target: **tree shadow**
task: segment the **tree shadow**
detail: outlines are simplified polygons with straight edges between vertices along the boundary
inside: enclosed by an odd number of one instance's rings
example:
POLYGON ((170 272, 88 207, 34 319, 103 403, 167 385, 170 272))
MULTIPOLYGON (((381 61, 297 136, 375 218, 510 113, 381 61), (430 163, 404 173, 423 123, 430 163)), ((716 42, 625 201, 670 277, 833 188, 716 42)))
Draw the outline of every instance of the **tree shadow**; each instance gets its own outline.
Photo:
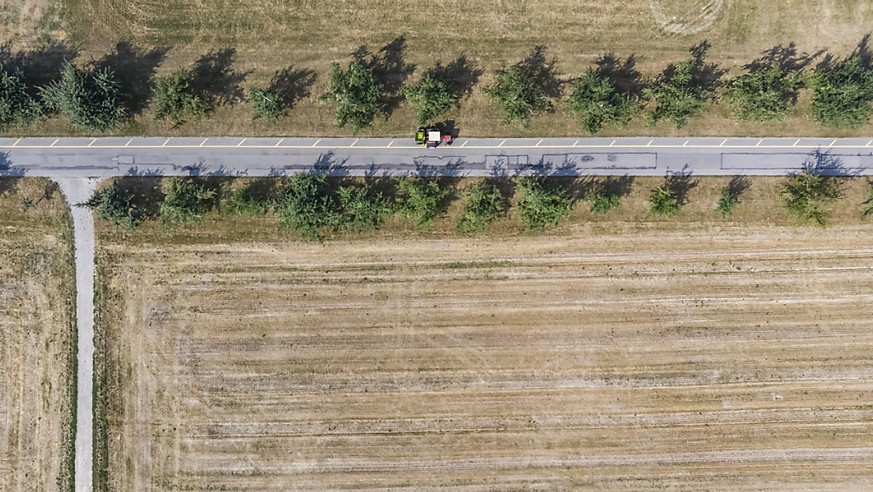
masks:
POLYGON ((317 78, 317 74, 313 70, 302 68, 295 68, 292 64, 275 74, 270 83, 268 90, 277 94, 279 101, 280 111, 286 111, 292 109, 297 102, 311 94, 311 89, 317 78))
POLYGON ((143 219, 156 218, 159 214, 160 206, 164 199, 162 183, 162 178, 157 176, 127 176, 115 178, 113 183, 122 198, 128 201, 138 209, 141 214, 143 219))
POLYGON ((222 104, 231 105, 235 104, 243 99, 244 95, 240 85, 253 70, 242 72, 234 70, 233 66, 236 56, 236 50, 232 48, 224 48, 217 51, 211 51, 201 57, 195 62, 191 75, 191 85, 194 92, 212 101, 216 101, 222 104))
POLYGON ((547 59, 547 46, 543 45, 539 45, 534 47, 529 55, 515 64, 514 67, 531 76, 532 85, 542 89, 548 97, 557 99, 562 95, 563 83, 559 78, 555 58, 547 59))
POLYGON ((806 159, 802 165, 802 172, 818 176, 834 177, 857 176, 865 169, 862 168, 851 169, 846 167, 841 157, 837 155, 833 155, 831 150, 824 151, 817 149, 808 154, 806 159))
POLYGON ((60 79, 65 62, 74 60, 79 56, 79 50, 68 45, 61 41, 52 41, 37 48, 27 51, 14 51, 10 43, 0 44, 0 62, 12 69, 21 69, 28 87, 28 93, 33 97, 38 97, 40 88, 60 79))
POLYGON ((718 86, 723 75, 727 73, 727 69, 722 69, 715 63, 706 63, 706 56, 711 46, 708 40, 703 40, 689 50, 692 56, 692 78, 698 88, 706 92, 714 92, 718 86))
POLYGON ((636 59, 634 54, 629 55, 626 59, 622 60, 613 53, 606 53, 598 58, 595 62, 597 74, 609 80, 619 93, 638 99, 642 97, 645 84, 640 73, 636 68, 636 59))
POLYGON ((365 44, 360 46, 351 54, 354 59, 364 62, 366 66, 372 70, 377 81, 382 85, 384 91, 383 112, 387 119, 404 99, 400 91, 405 82, 415 70, 416 64, 406 62, 407 43, 404 35, 400 35, 379 49, 378 53, 373 54, 365 44))
POLYGON ((687 204, 689 192, 696 187, 700 182, 696 179, 692 179, 692 172, 689 165, 685 165, 681 171, 668 171, 664 185, 673 192, 678 204, 681 206, 687 204))
POLYGON ((737 175, 733 176, 725 188, 726 195, 733 201, 737 201, 741 195, 747 191, 751 186, 751 181, 747 176, 737 175))
POLYGON ((313 164, 310 174, 317 175, 325 175, 329 177, 345 177, 349 175, 349 170, 346 165, 348 158, 339 161, 337 160, 333 151, 320 154, 319 156, 313 164))
POLYGON ((146 108, 153 91, 152 80, 157 69, 164 60, 169 50, 167 47, 157 47, 145 49, 139 49, 128 41, 118 42, 114 50, 92 64, 99 70, 109 68, 115 73, 119 80, 123 104, 131 114, 139 114, 146 108))
POLYGON ((750 72, 773 67, 778 67, 784 72, 798 72, 804 69, 825 52, 825 50, 820 50, 812 54, 805 53, 798 53, 796 43, 792 42, 787 45, 776 45, 764 51, 761 56, 743 67, 750 72))
POLYGON ((484 70, 478 67, 475 63, 468 60, 466 53, 462 54, 444 66, 441 61, 437 61, 435 65, 428 70, 427 74, 437 80, 444 82, 452 93, 456 94, 460 98, 468 97, 484 72, 484 70))

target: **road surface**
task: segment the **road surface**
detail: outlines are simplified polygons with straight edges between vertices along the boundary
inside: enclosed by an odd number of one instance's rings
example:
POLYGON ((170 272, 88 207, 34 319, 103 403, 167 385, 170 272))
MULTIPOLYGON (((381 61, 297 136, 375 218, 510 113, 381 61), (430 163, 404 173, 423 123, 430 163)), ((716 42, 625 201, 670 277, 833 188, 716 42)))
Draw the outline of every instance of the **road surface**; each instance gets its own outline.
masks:
POLYGON ((596 138, 501 139, 491 138, 458 139, 450 146, 427 149, 414 145, 411 139, 337 138, 141 137, 102 137, 98 138, 46 138, 0 139, 0 174, 57 177, 104 177, 128 175, 197 175, 258 176, 291 174, 295 172, 316 170, 335 175, 366 176, 431 175, 454 176, 507 176, 529 174, 564 175, 663 175, 680 171, 696 175, 782 175, 802 169, 805 164, 814 160, 824 172, 838 174, 873 175, 873 138, 650 138, 646 137, 596 138))

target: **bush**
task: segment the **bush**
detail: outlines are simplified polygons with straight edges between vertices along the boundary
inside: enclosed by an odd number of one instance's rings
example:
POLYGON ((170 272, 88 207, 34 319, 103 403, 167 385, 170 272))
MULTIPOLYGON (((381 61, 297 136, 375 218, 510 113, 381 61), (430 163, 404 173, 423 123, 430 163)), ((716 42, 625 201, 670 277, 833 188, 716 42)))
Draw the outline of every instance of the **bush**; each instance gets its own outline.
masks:
POLYGON ((649 123, 653 124, 663 119, 670 119, 678 129, 684 127, 687 123, 688 118, 700 113, 708 99, 712 97, 716 84, 715 80, 722 72, 716 70, 714 66, 705 64, 704 58, 709 46, 705 42, 691 49, 692 58, 668 67, 642 92, 656 106, 647 116, 649 123))
POLYGON ((355 184, 340 187, 337 192, 339 209, 337 215, 336 227, 342 230, 356 232, 376 230, 391 213, 391 206, 389 202, 381 193, 376 191, 368 184, 355 184))
POLYGON ((222 207, 222 212, 226 212, 235 215, 247 215, 251 216, 264 215, 268 208, 267 203, 256 196, 252 191, 250 186, 238 188, 230 192, 223 202, 222 207))
POLYGON ((160 217, 166 223, 192 223, 200 220, 216 195, 216 190, 208 189, 202 184, 198 184, 187 178, 172 177, 165 181, 163 188, 164 198, 160 205, 160 217))
POLYGON ((864 207, 862 215, 865 219, 873 214, 873 186, 868 191, 868 199, 863 203, 864 207))
POLYGON ((321 96, 320 100, 334 103, 336 107, 335 114, 336 125, 341 128, 348 125, 355 131, 370 127, 375 116, 384 110, 385 102, 384 87, 377 79, 373 68, 360 59, 354 59, 345 71, 336 63, 332 64, 330 70, 327 91, 321 96))
POLYGON ((137 228, 147 216, 144 210, 137 206, 133 196, 125 192, 119 187, 117 182, 113 182, 110 186, 95 191, 88 201, 77 205, 86 207, 94 211, 101 220, 105 220, 116 226, 122 226, 132 230, 137 228))
POLYGON ((483 89, 486 95, 504 112, 507 122, 519 122, 525 125, 533 115, 542 112, 551 111, 554 105, 553 101, 560 96, 560 82, 557 77, 557 73, 554 60, 546 61, 546 48, 542 46, 537 46, 528 57, 512 66, 498 70, 495 83, 483 89))
POLYGON ((52 111, 57 111, 66 116, 74 127, 95 131, 104 131, 114 126, 127 115, 122 103, 119 83, 113 71, 108 68, 100 70, 84 70, 66 61, 60 79, 40 89, 46 108, 52 111))
POLYGON ((731 215, 736 207, 740 202, 739 197, 733 194, 728 189, 724 189, 719 197, 717 204, 717 211, 724 217, 731 215))
POLYGON ((789 104, 796 100, 797 91, 803 86, 803 79, 799 69, 793 70, 787 70, 775 64, 757 66, 732 80, 725 92, 725 98, 734 105, 736 112, 741 119, 762 122, 782 119, 788 112, 789 104))
POLYGON ((863 126, 868 121, 870 113, 870 104, 873 99, 873 68, 864 63, 860 55, 856 53, 840 63, 834 65, 825 63, 818 66, 811 78, 811 84, 813 91, 812 111, 815 119, 824 125, 835 128, 857 128, 863 126))
POLYGON ((599 191, 588 194, 587 199, 591 206, 591 212, 601 214, 607 213, 607 212, 620 206, 621 199, 620 195, 607 193, 602 191, 599 191))
POLYGON ((573 91, 567 103, 568 108, 579 120, 584 129, 593 135, 606 125, 621 127, 628 123, 638 108, 637 104, 628 95, 619 93, 607 77, 600 75, 594 69, 589 68, 584 75, 573 83, 573 91))
POLYGON ((649 199, 650 207, 650 211, 653 215, 668 216, 674 216, 679 212, 681 205, 677 191, 672 187, 667 184, 663 184, 653 189, 649 199))
POLYGON ((173 120, 174 124, 179 124, 187 119, 197 119, 205 116, 212 108, 209 98, 203 96, 197 93, 192 84, 193 73, 189 70, 180 69, 170 75, 156 78, 153 98, 156 118, 173 120))
POLYGON ((420 81, 416 84, 404 87, 402 93, 416 111, 418 125, 425 125, 439 115, 458 105, 459 101, 459 95, 451 90, 447 83, 428 72, 423 75, 420 81))
POLYGON ((42 115, 42 110, 38 102, 33 99, 28 92, 27 86, 22 70, 17 68, 10 70, 0 63, 0 129, 4 129, 11 125, 23 124, 31 121, 42 115))
POLYGON ((413 219, 418 227, 428 227, 440 212, 443 202, 447 197, 449 192, 441 186, 437 178, 418 178, 414 179, 400 178, 396 181, 397 195, 396 200, 399 212, 405 217, 413 219))
POLYGON ((281 110, 281 103, 279 94, 268 89, 253 87, 248 89, 248 97, 254 108, 254 112, 253 119, 255 120, 260 118, 272 121, 278 120, 281 110))
POLYGON ((779 188, 783 203, 789 215, 822 226, 826 224, 830 211, 829 206, 843 195, 842 187, 836 178, 822 175, 814 171, 807 170, 790 176, 779 188))
POLYGON ((548 187, 546 177, 522 177, 515 182, 522 191, 522 195, 517 205, 520 217, 529 232, 539 231, 548 226, 556 224, 562 219, 568 216, 574 208, 574 202, 566 188, 559 186, 553 182, 548 187))
POLYGON ((285 185, 278 191, 274 206, 280 224, 291 227, 303 236, 320 241, 323 240, 323 228, 336 224, 335 202, 328 189, 325 175, 314 175, 298 173, 291 177, 285 185))
POLYGON ((462 213, 456 226, 456 230, 462 234, 472 234, 484 231, 488 224, 501 216, 505 208, 503 195, 495 185, 488 181, 479 181, 469 189, 462 213))

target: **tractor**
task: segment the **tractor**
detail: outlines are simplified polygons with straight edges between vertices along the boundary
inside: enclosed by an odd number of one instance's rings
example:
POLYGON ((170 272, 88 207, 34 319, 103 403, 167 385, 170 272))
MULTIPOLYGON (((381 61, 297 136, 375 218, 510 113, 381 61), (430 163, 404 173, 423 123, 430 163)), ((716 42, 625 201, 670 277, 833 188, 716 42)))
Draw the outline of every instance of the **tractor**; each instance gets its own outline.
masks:
POLYGON ((417 130, 415 134, 415 140, 418 145, 424 146, 427 148, 434 148, 443 143, 451 146, 453 139, 452 133, 442 131, 438 126, 431 126, 429 127, 422 127, 417 130))

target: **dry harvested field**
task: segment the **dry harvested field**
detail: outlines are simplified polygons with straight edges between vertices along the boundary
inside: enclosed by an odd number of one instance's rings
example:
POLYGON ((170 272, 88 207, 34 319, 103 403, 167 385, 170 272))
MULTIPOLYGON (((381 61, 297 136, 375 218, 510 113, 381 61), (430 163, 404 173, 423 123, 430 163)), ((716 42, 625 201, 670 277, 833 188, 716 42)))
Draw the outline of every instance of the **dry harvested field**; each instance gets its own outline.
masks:
POLYGON ((0 490, 22 492, 72 490, 72 454, 75 404, 72 400, 75 386, 74 290, 69 216, 59 192, 45 193, 55 189, 47 180, 28 178, 13 183, 7 178, 0 180, 3 190, 0 194, 0 300, 0 415, 0 490), (18 202, 21 197, 30 197, 36 204, 26 212, 20 212, 18 202), (17 187, 16 193, 9 187, 17 187))
POLYGON ((840 225, 825 229, 762 225, 615 224, 609 227, 582 225, 563 227, 554 236, 476 239, 376 238, 331 241, 323 245, 302 242, 224 243, 115 242, 104 234, 100 254, 103 289, 99 310, 108 348, 109 490, 319 490, 353 488, 429 490, 448 486, 472 490, 532 490, 677 488, 686 490, 838 488, 870 489, 873 457, 873 243, 868 225, 840 225))
MULTIPOLYGON (((376 51, 401 35, 406 40, 405 62, 418 66, 410 80, 415 80, 438 59, 446 63, 465 52, 470 60, 485 71, 479 85, 490 82, 494 69, 524 57, 534 45, 545 44, 557 58, 559 68, 567 77, 580 75, 599 55, 613 51, 620 59, 634 54, 637 68, 647 77, 688 56, 687 49, 705 39, 712 43, 709 59, 734 72, 772 46, 796 42, 799 51, 831 50, 842 55, 852 50, 873 25, 873 4, 866 0, 624 0, 444 0, 433 13, 424 11, 420 0, 290 1, 169 0, 155 3, 130 0, 71 0, 67 2, 67 29, 85 61, 102 56, 120 41, 130 40, 140 47, 169 47, 158 73, 189 65, 210 50, 233 48, 237 51, 236 71, 247 74, 246 83, 266 84, 275 71, 291 66, 315 70, 319 74, 311 93, 321 94, 330 62, 347 62, 351 53, 363 44, 376 51)), ((152 134, 219 134, 332 135, 349 133, 334 127, 331 108, 310 98, 303 99, 289 115, 275 123, 251 122, 249 107, 221 108, 215 117, 176 128, 142 117, 121 131, 152 134)), ((614 134, 752 135, 807 134, 836 135, 810 121, 803 99, 794 115, 785 122, 766 125, 737 123, 721 108, 704 117, 695 118, 680 132, 666 123, 653 129, 645 127, 641 118, 624 131, 606 130, 614 134)), ((450 117, 456 120, 464 135, 580 135, 580 127, 564 111, 534 119, 528 129, 506 125, 477 89, 450 117)), ((368 134, 408 136, 416 121, 409 107, 402 104, 387 121, 379 120, 368 134)), ((144 62, 145 74, 153 68, 154 57, 144 62)), ((50 131, 69 132, 63 125, 50 131)), ((33 132, 48 132, 44 125, 33 132)), ((861 133, 873 130, 869 125, 861 133)))

